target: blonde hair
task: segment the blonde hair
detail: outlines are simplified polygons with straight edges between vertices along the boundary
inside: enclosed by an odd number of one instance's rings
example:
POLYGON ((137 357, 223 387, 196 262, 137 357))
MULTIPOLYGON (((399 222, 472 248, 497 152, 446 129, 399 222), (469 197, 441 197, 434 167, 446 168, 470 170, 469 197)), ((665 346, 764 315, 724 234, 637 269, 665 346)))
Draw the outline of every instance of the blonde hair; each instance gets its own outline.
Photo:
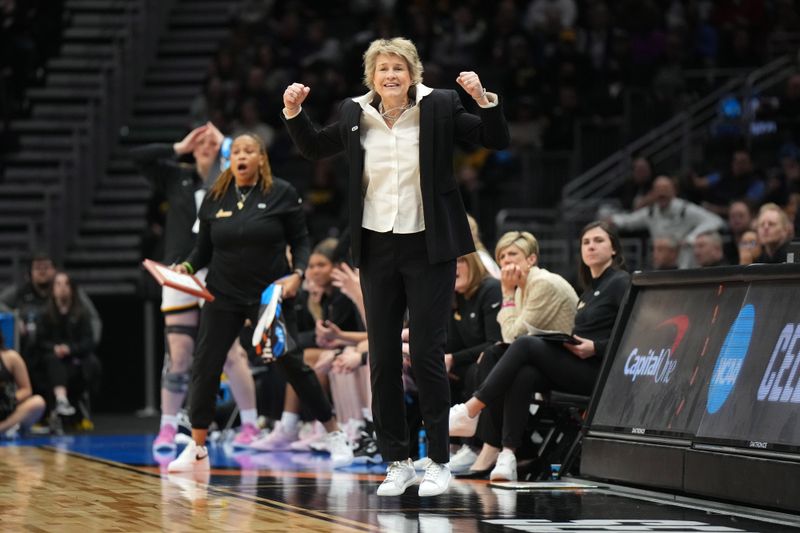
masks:
POLYGON ((531 233, 524 231, 512 231, 504 234, 498 241, 495 248, 495 259, 499 262, 500 253, 511 245, 515 245, 528 257, 534 254, 538 256, 539 252, 539 248, 537 240, 531 233))
POLYGON ((484 279, 489 276, 489 274, 479 256, 477 252, 473 252, 462 256, 458 259, 463 259, 467 264, 469 268, 469 277, 464 295, 465 299, 471 299, 474 294, 476 293, 484 279))
POLYGON ((481 240, 480 236, 480 232, 478 224, 475 218, 471 215, 467 213, 467 218, 470 229, 475 246, 477 250, 487 251, 485 246, 481 240))
POLYGON ((399 37, 389 39, 377 39, 371 42, 368 48, 363 54, 364 74, 364 83, 367 88, 374 90, 373 80, 376 67, 376 63, 378 55, 383 54, 389 54, 398 56, 404 59, 408 67, 413 88, 422 82, 422 74, 424 70, 416 47, 412 41, 399 37))
POLYGON ((786 229, 791 228, 792 225, 787 214, 780 206, 773 202, 769 202, 761 206, 759 210, 758 216, 756 220, 760 219, 763 214, 769 211, 774 211, 778 213, 781 223, 786 229))
MULTIPOLYGON (((266 151, 264 143, 259 136, 253 133, 245 133, 237 136, 234 141, 242 137, 249 137, 255 141, 259 148, 259 152, 263 157, 262 161, 258 168, 258 184, 262 192, 266 193, 271 189, 273 182, 273 178, 268 155, 266 151)), ((230 166, 218 177, 210 189, 208 194, 210 198, 216 200, 222 197, 228 189, 234 180, 234 176, 230 166)))

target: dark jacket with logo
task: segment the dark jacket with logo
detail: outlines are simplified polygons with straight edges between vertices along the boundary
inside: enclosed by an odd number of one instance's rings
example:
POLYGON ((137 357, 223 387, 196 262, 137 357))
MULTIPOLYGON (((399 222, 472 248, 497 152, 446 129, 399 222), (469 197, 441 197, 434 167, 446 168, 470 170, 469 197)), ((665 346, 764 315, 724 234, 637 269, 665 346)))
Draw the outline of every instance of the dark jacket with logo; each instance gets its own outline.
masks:
POLYGON ((205 198, 198 213, 200 228, 196 245, 186 259, 196 271, 208 265, 207 288, 222 303, 247 306, 259 304, 262 290, 276 280, 289 274, 294 269, 306 269, 310 253, 310 242, 301 200, 293 186, 286 181, 275 178, 271 190, 265 193, 257 186, 250 191, 241 210, 237 206, 238 197, 232 184, 219 199, 205 198), (292 263, 290 268, 286 252, 287 244, 291 249, 292 263))
POLYGON ((594 341, 596 354, 599 359, 604 356, 617 315, 630 284, 630 277, 629 273, 609 267, 597 278, 592 280, 591 285, 581 294, 575 319, 575 323, 572 334, 594 341))
POLYGON ((483 280, 475 293, 467 300, 463 294, 456 294, 456 306, 449 320, 447 342, 445 349, 445 353, 452 353, 454 366, 466 365, 475 362, 480 354, 488 347, 502 340, 501 330, 497 317, 502 300, 502 293, 499 280, 489 277, 483 280))
MULTIPOLYGON (((504 149, 509 144, 509 132, 500 104, 491 108, 479 108, 479 116, 466 112, 455 91, 436 89, 420 100, 419 154, 420 178, 428 257, 431 263, 448 261, 475 250, 464 207, 453 171, 453 158, 455 142, 460 141, 497 149, 504 149)), ((361 260, 361 227, 363 215, 363 193, 362 186, 364 159, 360 128, 363 110, 357 102, 347 98, 341 105, 339 121, 320 129, 316 128, 304 111, 290 120, 283 119, 294 142, 302 154, 308 159, 321 159, 344 151, 349 167, 348 190, 349 227, 351 234, 353 259, 357 266, 361 260)))

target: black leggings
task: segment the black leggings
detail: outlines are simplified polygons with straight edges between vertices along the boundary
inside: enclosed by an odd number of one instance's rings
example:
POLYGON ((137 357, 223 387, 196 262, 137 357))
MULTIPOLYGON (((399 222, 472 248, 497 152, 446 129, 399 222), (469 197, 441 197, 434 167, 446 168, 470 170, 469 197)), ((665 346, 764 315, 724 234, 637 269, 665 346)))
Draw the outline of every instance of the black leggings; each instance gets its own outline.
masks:
MULTIPOLYGON (((205 303, 202 309, 199 327, 199 335, 192 367, 190 397, 190 420, 194 429, 208 429, 214 417, 217 392, 220 384, 220 378, 230 347, 238 337, 246 319, 250 319, 254 325, 257 321, 259 306, 237 306, 230 304, 221 304, 217 301, 205 303)), ((303 361, 302 350, 298 349, 276 359, 275 363, 295 390, 302 402, 309 408, 316 419, 324 423, 332 418, 331 404, 322 389, 314 371, 303 361)), ((296 321, 291 300, 287 300, 281 305, 289 334, 297 338, 296 321)))
MULTIPOLYGON (((554 389, 575 394, 591 394, 600 366, 600 357, 581 359, 572 354, 559 343, 549 342, 534 336, 524 336, 517 339, 497 358, 495 364, 473 396, 488 406, 484 411, 488 416, 481 416, 480 435, 483 441, 495 447, 503 446, 515 449, 520 448, 528 414, 533 392, 547 392, 554 389)), ((489 360, 481 362, 491 366, 493 360, 489 360)), ((485 360, 490 350, 483 355, 485 360)))

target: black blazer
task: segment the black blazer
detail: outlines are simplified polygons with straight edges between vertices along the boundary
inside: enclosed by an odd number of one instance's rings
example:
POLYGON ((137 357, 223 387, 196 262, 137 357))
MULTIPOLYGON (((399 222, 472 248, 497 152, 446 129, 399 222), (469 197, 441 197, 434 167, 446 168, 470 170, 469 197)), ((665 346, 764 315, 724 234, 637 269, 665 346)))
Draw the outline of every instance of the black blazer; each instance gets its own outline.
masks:
MULTIPOLYGON (((508 128, 500 105, 490 108, 479 108, 479 115, 467 113, 454 90, 434 90, 420 101, 420 115, 419 154, 424 221, 428 256, 432 263, 448 261, 475 250, 467 220, 464 205, 458 189, 453 170, 454 141, 458 140, 495 149, 504 149, 510 142, 508 128)), ((341 103, 339 120, 321 129, 314 126, 304 111, 289 121, 281 114, 292 140, 307 159, 321 159, 345 151, 349 166, 348 203, 353 259, 357 266, 360 262, 364 191, 362 186, 364 159, 364 151, 360 141, 361 106, 350 98, 341 103)))

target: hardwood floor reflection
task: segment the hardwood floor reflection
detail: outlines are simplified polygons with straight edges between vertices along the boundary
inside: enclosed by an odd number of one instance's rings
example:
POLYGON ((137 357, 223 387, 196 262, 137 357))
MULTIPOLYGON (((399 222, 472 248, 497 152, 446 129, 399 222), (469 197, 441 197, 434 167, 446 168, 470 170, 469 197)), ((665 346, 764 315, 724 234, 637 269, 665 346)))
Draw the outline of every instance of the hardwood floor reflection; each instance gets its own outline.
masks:
POLYGON ((60 532, 115 531, 288 531, 334 532, 379 531, 377 527, 318 512, 310 512, 287 505, 208 486, 208 477, 185 475, 163 477, 127 467, 49 450, 26 447, 6 447, 0 449, 0 531, 56 531, 60 532))

